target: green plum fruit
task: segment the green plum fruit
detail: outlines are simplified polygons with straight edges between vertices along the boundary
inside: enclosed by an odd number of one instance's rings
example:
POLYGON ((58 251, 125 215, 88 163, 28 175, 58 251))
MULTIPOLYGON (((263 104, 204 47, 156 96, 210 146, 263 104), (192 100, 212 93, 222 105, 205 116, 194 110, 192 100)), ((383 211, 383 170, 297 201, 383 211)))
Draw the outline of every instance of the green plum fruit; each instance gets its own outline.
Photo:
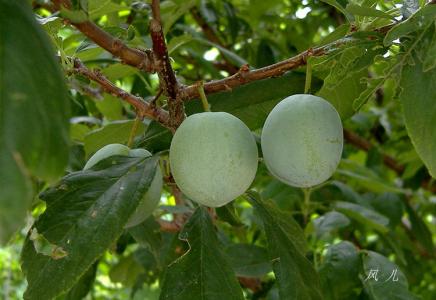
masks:
POLYGON ((176 183, 183 193, 195 202, 211 207, 219 207, 228 203, 244 193, 249 187, 254 179, 257 170, 258 160, 258 153, 255 140, 251 132, 245 124, 233 115, 223 112, 204 112, 188 116, 177 130, 172 140, 169 157, 171 170, 176 183))
POLYGON ((84 170, 87 170, 91 168, 99 162, 109 157, 118 155, 123 156, 128 156, 129 154, 130 148, 124 145, 120 144, 110 144, 103 147, 93 154, 87 162, 84 167, 84 170))
MULTIPOLYGON (((144 195, 137 208, 125 226, 127 228, 135 226, 141 223, 150 216, 159 203, 163 184, 161 171, 159 166, 157 166, 156 172, 154 177, 148 190, 144 195)), ((151 153, 144 149, 133 149, 121 144, 109 144, 100 149, 89 159, 84 168, 86 170, 91 168, 102 160, 115 155, 134 157, 148 157, 152 155, 151 153)))
POLYGON ((267 118, 262 131, 261 144, 264 161, 269 171, 280 180, 287 184, 297 187, 311 187, 326 181, 335 171, 340 160, 343 147, 343 129, 339 114, 329 102, 319 97, 306 94, 297 94, 286 98, 276 105, 267 118))

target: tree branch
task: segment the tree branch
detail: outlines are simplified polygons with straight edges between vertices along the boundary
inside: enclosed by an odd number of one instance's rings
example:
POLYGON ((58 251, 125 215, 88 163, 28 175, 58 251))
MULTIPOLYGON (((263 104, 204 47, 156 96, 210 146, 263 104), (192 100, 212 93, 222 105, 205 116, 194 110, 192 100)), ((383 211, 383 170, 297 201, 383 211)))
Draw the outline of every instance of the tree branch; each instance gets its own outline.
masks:
MULTIPOLYGON (((369 151, 370 149, 374 148, 374 145, 370 143, 370 142, 351 131, 346 129, 344 129, 344 139, 350 144, 351 144, 356 147, 365 151, 369 151)), ((382 155, 384 164, 391 169, 395 171, 398 175, 402 174, 404 170, 404 166, 398 163, 395 159, 388 155, 384 154, 382 155)))
POLYGON ((74 59, 74 67, 73 72, 83 75, 91 80, 97 82, 101 86, 103 90, 117 97, 122 99, 133 106, 136 110, 138 116, 142 118, 147 117, 156 121, 169 128, 169 117, 168 113, 164 110, 160 108, 150 104, 140 97, 131 94, 123 90, 116 86, 105 77, 100 71, 96 70, 90 70, 84 66, 84 64, 78 59, 74 59))
MULTIPOLYGON (((103 30, 91 21, 88 21, 77 23, 69 21, 73 25, 86 36, 100 46, 115 56, 120 58, 123 63, 133 66, 143 71, 152 73, 156 72, 153 54, 149 49, 143 51, 138 49, 130 48, 120 40, 112 36, 103 30)), ((60 9, 62 6, 68 9, 71 9, 71 0, 54 0, 54 9, 60 9)))
MULTIPOLYGON (((204 90, 206 94, 211 94, 225 91, 229 91, 236 87, 255 81, 268 78, 281 76, 286 72, 290 70, 295 69, 306 64, 308 58, 312 56, 321 56, 327 54, 331 45, 327 48, 326 46, 307 50, 293 57, 269 66, 253 70, 249 69, 248 65, 242 66, 237 73, 221 80, 216 80, 210 81, 204 84, 204 90)), ((181 92, 182 98, 186 101, 199 97, 197 86, 198 85, 194 84, 184 88, 181 92)))
POLYGON ((153 51, 156 61, 161 88, 168 98, 168 105, 170 117, 170 124, 174 131, 179 126, 185 117, 183 101, 179 98, 179 85, 171 64, 161 24, 159 0, 152 0, 152 14, 153 18, 150 23, 150 32, 153 45, 153 51))

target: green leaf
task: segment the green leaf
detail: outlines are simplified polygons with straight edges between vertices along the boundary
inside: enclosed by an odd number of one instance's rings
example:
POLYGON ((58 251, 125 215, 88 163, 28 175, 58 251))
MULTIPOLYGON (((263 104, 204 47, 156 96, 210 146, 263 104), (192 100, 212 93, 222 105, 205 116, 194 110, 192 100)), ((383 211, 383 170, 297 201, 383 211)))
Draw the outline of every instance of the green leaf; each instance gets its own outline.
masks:
MULTIPOLYGON (((84 144, 85 150, 87 157, 88 157, 95 152, 107 144, 118 143, 122 144, 127 142, 129 138, 131 130, 135 121, 133 120, 126 120, 122 121, 117 121, 110 123, 103 127, 92 131, 87 134, 84 139, 84 144)), ((136 134, 137 136, 143 134, 145 130, 146 126, 141 122, 138 127, 136 134)))
POLYGON ((371 198, 369 202, 374 209, 378 212, 389 218, 389 227, 392 229, 400 223, 403 213, 403 203, 401 199, 397 194, 391 193, 384 193, 376 197, 371 198))
POLYGON ((206 45, 214 47, 218 49, 230 62, 236 66, 241 66, 249 63, 246 60, 235 53, 231 51, 226 48, 219 45, 206 39, 200 38, 194 38, 194 40, 206 45))
POLYGON ((347 216, 363 224, 383 233, 390 231, 387 227, 389 223, 389 219, 382 215, 370 209, 357 204, 346 202, 339 201, 335 203, 335 208, 347 216))
POLYGON ((161 3, 161 12, 162 22, 164 26, 163 31, 165 35, 166 35, 175 22, 181 17, 187 14, 190 9, 197 4, 198 0, 172 0, 174 1, 169 1, 161 3))
POLYGON ((154 121, 152 121, 147 128, 145 132, 144 136, 138 143, 139 146, 145 148, 153 153, 169 149, 172 138, 172 134, 169 130, 158 123, 154 121))
POLYGON ((68 161, 69 125, 69 98, 66 86, 49 39, 44 31, 36 21, 32 12, 26 1, 12 1, 0 0, 0 139, 1 143, 0 158, 0 243, 7 241, 16 230, 23 225, 26 212, 32 199, 32 189, 30 177, 36 177, 43 180, 52 181, 62 175, 68 161))
POLYGON ((338 1, 334 0, 321 0, 321 1, 326 3, 334 7, 342 13, 343 13, 349 22, 355 21, 353 15, 348 12, 338 1))
POLYGON ((346 36, 349 32, 351 28, 351 25, 349 24, 343 24, 339 26, 335 29, 335 30, 322 39, 318 44, 319 47, 322 46, 326 45, 335 41, 346 36))
MULTIPOLYGON (((281 77, 265 79, 258 81, 236 88, 231 91, 210 95, 207 97, 212 111, 224 111, 232 114, 239 118, 251 129, 257 129, 262 127, 267 116, 274 106, 280 101, 288 96, 304 92, 305 75, 300 73, 290 72, 281 77)), ((186 109, 188 114, 196 113, 204 111, 200 101, 190 101, 187 105, 186 109)), ((319 86, 319 81, 312 81, 312 85, 316 87, 319 86)))
POLYGON ((103 100, 99 101, 96 101, 95 104, 98 109, 103 115, 105 117, 110 121, 115 120, 119 120, 124 118, 123 113, 123 107, 121 102, 120 99, 114 96, 105 93, 104 96, 103 100))
POLYGON ((414 58, 414 65, 407 64, 402 68, 400 85, 402 89, 399 98, 402 105, 407 131, 418 154, 428 169, 431 176, 436 179, 436 106, 434 102, 436 98, 436 67, 424 73, 422 63, 415 53, 414 58))
POLYGON ((394 19, 394 16, 391 15, 382 11, 369 7, 365 7, 357 4, 351 3, 350 3, 346 6, 346 10, 353 15, 358 16, 363 16, 376 17, 381 18, 394 19))
POLYGON ((266 249, 255 245, 245 244, 231 244, 225 248, 225 252, 228 258, 231 265, 237 276, 250 277, 261 277, 268 273, 272 271, 271 266, 266 249))
POLYGON ((116 283, 120 283, 124 285, 129 287, 133 286, 136 280, 138 275, 144 271, 142 267, 139 263, 135 258, 133 254, 126 257, 122 257, 116 265, 112 267, 109 273, 109 276, 112 282, 116 283))
POLYGON ((89 292, 91 290, 95 280, 98 263, 97 261, 93 266, 90 267, 75 285, 68 293, 63 296, 59 297, 59 299, 66 300, 72 300, 83 299, 89 292))
POLYGON ((24 299, 50 299, 59 295, 72 288, 88 268, 113 244, 123 231, 123 227, 135 210, 154 177, 157 163, 157 157, 145 158, 136 158, 115 156, 104 160, 99 163, 92 170, 75 172, 65 177, 55 186, 47 190, 39 197, 46 202, 46 210, 35 223, 33 228, 58 249, 62 250, 63 256, 47 255, 36 252, 33 242, 28 235, 22 252, 22 267, 28 282, 28 287, 24 295, 24 299))
POLYGON ((306 300, 313 299, 322 299, 320 289, 318 275, 310 262, 306 257, 300 246, 295 242, 300 239, 294 234, 299 231, 302 236, 302 230, 290 217, 284 218, 280 211, 269 202, 265 202, 261 201, 259 196, 249 191, 247 198, 253 206, 263 223, 268 243, 267 249, 269 257, 272 262, 273 268, 276 278, 281 300, 297 300, 302 299, 306 300))
POLYGON ((360 80, 368 76, 368 68, 373 62, 375 56, 381 52, 381 49, 374 50, 356 46, 343 50, 339 58, 333 66, 329 74, 324 81, 324 85, 318 93, 318 95, 324 98, 333 104, 340 114, 342 119, 345 119, 353 115, 355 111, 353 105, 353 103, 365 89, 366 85, 360 80))
POLYGON ((105 15, 113 13, 117 13, 120 11, 129 9, 129 7, 115 3, 109 0, 87 0, 88 4, 88 12, 90 19, 95 19, 105 15))
POLYGON ((163 280, 160 298, 168 300, 174 299, 181 300, 230 299, 244 299, 242 290, 234 275, 233 271, 221 252, 219 242, 209 214, 205 208, 199 207, 192 216, 180 234, 179 239, 186 241, 189 245, 189 251, 168 266, 163 280))
POLYGON ((434 253, 435 250, 431 232, 421 217, 417 213, 410 204, 406 202, 405 206, 407 214, 408 214, 411 225, 411 229, 413 234, 419 242, 420 244, 424 246, 429 253, 434 253))
POLYGON ((347 241, 343 241, 338 244, 332 245, 329 247, 319 270, 321 284, 324 294, 325 300, 346 299, 358 299, 355 289, 361 286, 359 278, 360 264, 360 260, 358 252, 355 246, 351 243, 347 241))
POLYGON ((394 300, 412 300, 417 298, 409 292, 406 276, 402 272, 399 267, 390 261, 385 257, 375 252, 369 251, 361 251, 360 253, 363 265, 363 274, 361 274, 361 278, 365 292, 371 300, 381 300, 385 299, 394 300), (372 274, 376 273, 376 278, 370 275, 372 270, 372 274))
POLYGON ((341 213, 335 211, 331 211, 317 218, 312 221, 317 239, 321 239, 322 238, 333 231, 346 227, 350 224, 350 220, 346 216, 341 213))
POLYGON ((415 31, 426 28, 431 22, 433 22, 436 15, 436 5, 427 5, 420 9, 407 20, 396 25, 389 30, 384 39, 384 45, 389 46, 395 40, 399 38, 407 35, 415 31))
POLYGON ((167 46, 168 52, 171 56, 171 53, 177 49, 179 47, 193 40, 193 39, 192 35, 188 34, 182 34, 184 35, 177 36, 172 38, 168 44, 167 46))

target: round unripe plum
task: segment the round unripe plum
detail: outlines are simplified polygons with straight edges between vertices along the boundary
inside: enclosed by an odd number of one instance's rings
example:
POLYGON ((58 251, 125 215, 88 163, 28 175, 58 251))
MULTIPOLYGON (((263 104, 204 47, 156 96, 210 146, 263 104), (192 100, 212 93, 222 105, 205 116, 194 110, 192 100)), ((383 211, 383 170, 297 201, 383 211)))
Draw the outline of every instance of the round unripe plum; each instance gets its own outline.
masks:
POLYGON ((99 162, 109 157, 118 155, 123 156, 128 156, 130 149, 130 148, 124 145, 120 144, 110 144, 103 147, 93 154, 87 162, 84 167, 84 170, 87 170, 91 168, 99 162))
POLYGON ((304 94, 297 94, 286 98, 276 105, 267 118, 262 131, 261 144, 265 164, 271 173, 280 180, 292 186, 301 187, 310 187, 322 183, 332 175, 336 169, 341 157, 343 145, 343 129, 339 114, 331 104, 320 97, 304 94))
POLYGON ((233 115, 223 112, 204 112, 189 116, 176 131, 171 144, 169 157, 172 174, 178 186, 185 195, 198 203, 211 207, 220 207, 230 202, 245 192, 249 187, 254 179, 257 170, 258 158, 257 147, 252 133, 244 123, 233 115))
MULTIPOLYGON (((133 227, 143 222, 148 218, 159 203, 163 184, 161 171, 159 166, 157 166, 155 175, 148 190, 144 195, 137 208, 126 224, 125 228, 133 227)), ((91 168, 103 159, 116 155, 134 157, 148 157, 152 155, 151 153, 144 149, 133 149, 121 144, 109 144, 100 149, 89 159, 84 168, 86 170, 91 168)))

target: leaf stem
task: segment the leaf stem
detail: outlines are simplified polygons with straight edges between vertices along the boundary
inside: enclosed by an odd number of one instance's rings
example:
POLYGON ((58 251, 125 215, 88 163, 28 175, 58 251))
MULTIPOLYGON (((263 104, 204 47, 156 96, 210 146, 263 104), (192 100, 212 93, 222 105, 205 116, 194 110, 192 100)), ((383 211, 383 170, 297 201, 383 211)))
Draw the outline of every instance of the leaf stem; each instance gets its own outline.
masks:
POLYGON ((306 76, 304 92, 307 95, 310 90, 312 78, 312 63, 311 65, 310 60, 307 61, 306 70, 306 76))
POLYGON ((142 121, 140 117, 136 117, 136 118, 133 125, 131 130, 130 133, 127 145, 130 149, 132 147, 134 139, 136 135, 137 130, 141 121, 142 121))
POLYGON ((304 221, 305 224, 307 224, 308 219, 310 212, 310 204, 311 188, 302 188, 302 189, 304 196, 304 200, 302 209, 304 221))
POLYGON ((210 106, 207 99, 204 89, 204 83, 202 80, 198 86, 198 92, 200 96, 201 101, 204 109, 204 111, 208 112, 212 111, 210 109, 210 106))

